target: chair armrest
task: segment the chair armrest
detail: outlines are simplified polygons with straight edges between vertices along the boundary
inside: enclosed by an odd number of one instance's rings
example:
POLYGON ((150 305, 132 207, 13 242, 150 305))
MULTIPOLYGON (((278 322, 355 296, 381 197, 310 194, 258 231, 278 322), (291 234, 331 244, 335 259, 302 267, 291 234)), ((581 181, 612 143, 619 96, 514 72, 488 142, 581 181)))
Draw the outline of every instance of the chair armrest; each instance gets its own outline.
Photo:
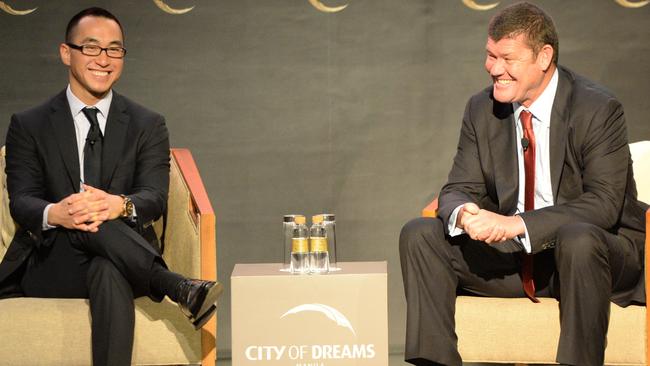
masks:
POLYGON ((171 152, 170 183, 169 189, 167 227, 165 233, 165 250, 163 256, 170 269, 189 277, 210 280, 216 280, 216 251, 215 216, 197 167, 189 150, 173 148, 171 152))
MULTIPOLYGON (((165 246, 163 257, 171 270, 192 278, 198 278, 215 281, 217 276, 216 237, 216 218, 198 170, 190 151, 186 149, 172 148, 171 153, 170 184, 169 190, 167 224, 165 235, 165 246)), ((202 364, 208 365, 216 363, 216 316, 202 328, 202 364)))
POLYGON ((429 217, 433 218, 437 217, 438 203, 438 198, 436 197, 435 199, 422 209, 421 216, 424 217, 429 217))
POLYGON ((172 155, 177 163, 185 182, 189 189, 191 198, 189 211, 199 228, 201 247, 200 255, 201 267, 201 279, 216 281, 217 268, 216 265, 216 217, 197 167, 189 150, 187 149, 172 149, 172 155))

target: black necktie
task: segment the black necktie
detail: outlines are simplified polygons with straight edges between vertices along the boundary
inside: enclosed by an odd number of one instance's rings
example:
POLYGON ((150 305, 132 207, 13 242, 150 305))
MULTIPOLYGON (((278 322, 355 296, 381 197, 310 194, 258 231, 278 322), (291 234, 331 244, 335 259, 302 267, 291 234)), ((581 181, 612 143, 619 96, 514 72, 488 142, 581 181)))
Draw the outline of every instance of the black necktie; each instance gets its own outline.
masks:
POLYGON ((102 144, 103 137, 98 123, 97 116, 98 110, 95 108, 83 108, 82 111, 88 120, 91 126, 86 138, 86 141, 84 149, 84 183, 94 187, 100 187, 101 166, 102 144))

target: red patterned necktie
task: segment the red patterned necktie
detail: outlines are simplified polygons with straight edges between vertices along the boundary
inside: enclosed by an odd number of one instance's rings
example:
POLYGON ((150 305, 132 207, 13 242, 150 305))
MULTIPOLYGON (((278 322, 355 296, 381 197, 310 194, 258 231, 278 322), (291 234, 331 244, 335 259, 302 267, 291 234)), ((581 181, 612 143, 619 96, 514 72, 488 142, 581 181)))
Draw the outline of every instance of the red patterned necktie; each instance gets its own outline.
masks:
MULTIPOLYGON (((524 139, 522 143, 524 150, 525 186, 525 199, 524 201, 525 211, 534 210, 535 186, 535 160, 536 146, 535 137, 532 125, 532 115, 529 111, 523 110, 520 114, 519 118, 522 124, 524 139)), ((522 253, 522 283, 525 294, 534 302, 540 302, 535 296, 535 286, 533 278, 533 254, 522 253)))

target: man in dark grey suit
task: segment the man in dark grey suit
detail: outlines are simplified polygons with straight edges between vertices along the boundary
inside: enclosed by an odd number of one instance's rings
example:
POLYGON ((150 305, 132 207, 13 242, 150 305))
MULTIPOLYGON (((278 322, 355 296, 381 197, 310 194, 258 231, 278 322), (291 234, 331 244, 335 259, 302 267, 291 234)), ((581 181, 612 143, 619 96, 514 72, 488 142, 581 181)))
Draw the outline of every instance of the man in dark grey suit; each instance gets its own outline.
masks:
POLYGON ((400 235, 400 253, 407 304, 406 360, 416 365, 461 365, 454 328, 454 307, 457 293, 505 297, 554 297, 560 300, 561 332, 556 362, 574 365, 603 365, 610 300, 621 306, 645 302, 643 274, 644 216, 647 205, 637 200, 622 105, 606 89, 558 65, 558 39, 552 20, 542 9, 527 3, 518 3, 504 9, 491 20, 488 30, 486 68, 493 81, 491 86, 471 97, 466 106, 457 152, 448 179, 439 196, 438 219, 416 218, 405 225, 400 235))
POLYGON ((213 316, 222 285, 211 281, 191 280, 168 270, 159 252, 159 244, 151 223, 163 215, 166 209, 169 179, 169 140, 163 117, 114 92, 111 88, 120 77, 126 52, 122 28, 116 17, 102 8, 89 8, 75 15, 68 24, 65 42, 59 46, 61 59, 69 69, 69 85, 65 90, 39 106, 12 116, 6 139, 6 172, 11 214, 19 226, 0 267, 0 298, 9 296, 89 298, 92 321, 93 365, 130 365, 133 342, 135 297, 148 296, 158 302, 166 295, 178 304, 198 330, 213 316))

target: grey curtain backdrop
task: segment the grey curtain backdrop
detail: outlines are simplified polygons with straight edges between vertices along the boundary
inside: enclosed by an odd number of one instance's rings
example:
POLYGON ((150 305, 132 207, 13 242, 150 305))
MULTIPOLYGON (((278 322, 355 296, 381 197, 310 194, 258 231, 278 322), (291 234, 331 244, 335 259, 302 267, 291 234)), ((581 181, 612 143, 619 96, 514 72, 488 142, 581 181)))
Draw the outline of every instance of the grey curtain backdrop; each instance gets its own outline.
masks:
MULTIPOLYGON (((33 13, 19 17, 0 11, 0 135, 4 138, 11 114, 36 105, 66 87, 67 73, 57 52, 69 17, 92 4, 108 8, 120 18, 126 32, 127 57, 124 74, 115 89, 166 116, 173 146, 192 149, 217 215, 218 276, 229 288, 229 277, 235 263, 278 262, 282 260, 281 222, 283 213, 336 213, 340 261, 388 260, 390 351, 402 352, 404 339, 405 307, 398 255, 397 240, 401 226, 431 200, 444 182, 454 153, 464 106, 468 97, 490 83, 483 66, 488 18, 511 1, 502 1, 494 10, 474 11, 458 0, 348 0, 348 8, 332 15, 318 11, 306 0, 167 0, 167 4, 176 8, 196 7, 184 15, 167 15, 150 0, 84 1, 6 0, 7 4, 18 10, 37 8, 33 13)), ((650 61, 650 5, 635 9, 622 7, 613 0, 583 1, 542 0, 537 2, 553 16, 560 34, 560 63, 609 87, 625 106, 631 142, 650 138, 650 61)), ((228 290, 219 305, 218 345, 220 357, 230 356, 230 295, 228 290)), ((341 0, 321 0, 331 6, 346 4, 341 0)))

